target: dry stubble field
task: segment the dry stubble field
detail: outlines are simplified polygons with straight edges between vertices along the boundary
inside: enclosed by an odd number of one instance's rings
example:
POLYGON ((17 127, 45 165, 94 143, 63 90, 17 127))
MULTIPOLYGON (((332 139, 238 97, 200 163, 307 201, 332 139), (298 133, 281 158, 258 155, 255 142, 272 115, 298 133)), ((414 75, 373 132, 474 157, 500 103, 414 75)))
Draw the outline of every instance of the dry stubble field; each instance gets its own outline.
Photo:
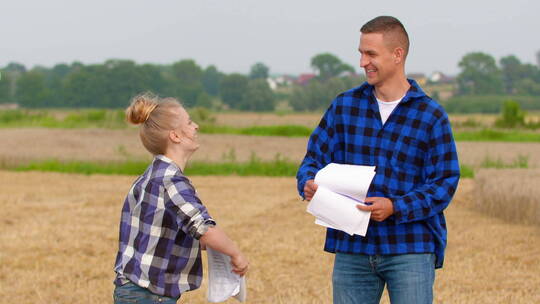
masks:
MULTIPOLYGON (((0 249, 0 303, 110 303, 114 275, 112 269, 116 252, 119 214, 123 198, 134 177, 129 176, 77 175, 31 172, 20 173, 1 171, 2 189, 0 193, 0 249)), ((246 253, 251 260, 251 270, 248 276, 248 303, 331 303, 330 283, 332 255, 322 252, 324 231, 313 223, 313 218, 305 212, 305 203, 297 198, 294 178, 234 177, 194 177, 193 181, 210 212, 246 253)), ((449 238, 445 267, 437 272, 435 303, 540 303, 540 267, 540 237, 538 227, 507 223, 471 210, 472 179, 462 181, 455 199, 447 210, 449 238)), ((183 297, 178 303, 205 303, 205 282, 202 288, 183 297)))
MULTIPOLYGON (((21 128, 19 129, 0 129, 0 163, 10 166, 26 163, 30 160, 56 159, 60 160, 123 161, 128 156, 138 159, 150 159, 149 155, 140 142, 137 128, 121 130, 91 129, 66 129, 21 128)), ((227 135, 218 134, 212 135, 200 133, 199 138, 202 147, 193 155, 193 160, 198 160, 218 162, 223 160, 223 156, 234 150, 237 161, 248 161, 252 153, 264 160, 273 160, 277 154, 290 160, 299 162, 304 156, 307 142, 307 138, 300 137, 296 138, 282 137, 227 135)), ((521 155, 528 157, 530 167, 540 168, 540 143, 469 142, 457 142, 460 163, 472 166, 477 166, 488 157, 494 160, 499 159, 507 163, 511 163, 521 155)))
MULTIPOLYGON (((110 303, 119 214, 123 198, 134 177, 96 175, 92 176, 29 172, 19 173, 0 171, 0 244, 0 303, 110 303)), ((252 268, 248 276, 249 303, 330 303, 331 293, 330 282, 332 255, 322 252, 324 232, 305 211, 305 205, 297 198, 293 178, 231 177, 194 177, 193 181, 213 215, 250 257, 252 268)), ((449 242, 445 267, 437 272, 435 303, 540 303, 540 239, 538 226, 516 224, 484 215, 475 210, 476 199, 472 180, 463 180, 455 199, 447 211, 449 242)), ((11 166, 32 160, 57 159, 64 160, 119 161, 131 157, 135 159, 150 159, 139 142, 136 129, 116 130, 85 129, 61 130, 22 128, 18 129, 0 129, 0 163, 11 166)), ((221 161, 229 151, 234 150, 238 161, 248 160, 252 152, 262 159, 272 159, 278 153, 292 161, 299 161, 305 152, 306 138, 264 137, 202 134, 200 138, 201 148, 194 156, 194 160, 221 161)), ((489 143, 459 142, 458 147, 461 163, 477 167, 486 157, 510 162, 520 155, 528 155, 530 167, 540 167, 540 143, 489 143)), ((230 114, 216 117, 219 124, 240 126, 295 123, 312 127, 320 115, 301 115, 290 122, 287 116, 250 116, 230 114)), ((202 288, 183 297, 178 303, 205 303, 205 282, 202 288)))

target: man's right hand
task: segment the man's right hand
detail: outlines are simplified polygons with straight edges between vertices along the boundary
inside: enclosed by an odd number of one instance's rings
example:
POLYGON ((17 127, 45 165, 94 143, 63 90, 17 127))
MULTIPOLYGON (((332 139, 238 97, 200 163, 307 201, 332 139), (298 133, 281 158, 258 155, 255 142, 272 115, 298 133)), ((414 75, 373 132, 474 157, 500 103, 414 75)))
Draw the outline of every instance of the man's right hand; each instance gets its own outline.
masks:
POLYGON ((318 185, 314 183, 314 181, 313 179, 306 181, 304 188, 304 197, 307 201, 311 201, 318 187, 318 185))

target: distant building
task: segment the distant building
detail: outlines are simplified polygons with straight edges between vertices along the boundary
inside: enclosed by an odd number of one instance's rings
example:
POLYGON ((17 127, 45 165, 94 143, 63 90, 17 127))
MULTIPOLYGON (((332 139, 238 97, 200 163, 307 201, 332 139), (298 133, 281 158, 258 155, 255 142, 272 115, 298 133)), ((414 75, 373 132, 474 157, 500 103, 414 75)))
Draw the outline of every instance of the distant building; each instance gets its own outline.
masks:
POLYGON ((296 80, 295 79, 295 83, 299 85, 304 86, 308 84, 310 80, 316 77, 316 74, 300 74, 296 80))
POLYGON ((294 78, 288 75, 283 75, 279 76, 271 77, 267 78, 267 81, 269 85, 272 90, 276 90, 279 87, 285 87, 290 85, 294 82, 294 78))
POLYGON ((446 84, 453 83, 455 80, 455 78, 451 76, 449 76, 439 71, 436 71, 431 74, 428 79, 431 83, 442 84, 446 84))
POLYGON ((12 110, 17 109, 19 108, 18 104, 14 103, 0 103, 0 110, 12 110))
POLYGON ((536 54, 537 65, 540 69, 540 49, 536 54))
POLYGON ((407 74, 407 78, 411 78, 415 80, 420 86, 424 86, 427 82, 427 77, 422 73, 409 73, 411 74, 407 74))

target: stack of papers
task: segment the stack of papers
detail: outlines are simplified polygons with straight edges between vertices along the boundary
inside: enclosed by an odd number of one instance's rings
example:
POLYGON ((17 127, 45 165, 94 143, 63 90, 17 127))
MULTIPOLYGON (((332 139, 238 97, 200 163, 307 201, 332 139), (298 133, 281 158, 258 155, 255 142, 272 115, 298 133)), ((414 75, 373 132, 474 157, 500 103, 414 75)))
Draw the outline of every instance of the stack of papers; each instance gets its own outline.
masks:
POLYGON ((231 261, 230 257, 220 252, 214 250, 207 246, 206 249, 207 253, 209 278, 207 295, 208 301, 214 303, 226 301, 228 298, 233 297, 239 301, 244 302, 246 298, 246 288, 245 277, 241 277, 232 271, 231 261))
POLYGON ((307 211, 316 217, 315 223, 323 226, 341 230, 351 235, 355 234, 365 236, 369 222, 370 217, 370 213, 357 209, 356 205, 363 204, 372 180, 375 175, 375 166, 367 166, 339 164, 331 163, 319 171, 316 175, 314 182, 318 185, 318 189, 307 207, 307 211))

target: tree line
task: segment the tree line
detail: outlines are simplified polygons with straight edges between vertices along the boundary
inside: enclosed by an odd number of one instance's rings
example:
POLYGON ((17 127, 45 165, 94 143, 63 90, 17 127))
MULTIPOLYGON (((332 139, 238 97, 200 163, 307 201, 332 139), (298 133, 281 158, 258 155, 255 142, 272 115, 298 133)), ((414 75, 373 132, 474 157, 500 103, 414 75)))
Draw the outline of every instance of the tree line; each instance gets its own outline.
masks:
POLYGON ((495 58, 488 54, 480 52, 473 52, 465 55, 458 64, 461 70, 457 78, 458 90, 459 95, 497 95, 502 94, 509 95, 540 96, 540 70, 538 66, 522 63, 516 56, 512 55, 502 57, 497 64, 495 58))
MULTIPOLYGON (((28 71, 23 64, 11 63, 0 70, 2 77, 0 81, 0 103, 16 103, 25 108, 118 108, 125 107, 133 96, 145 91, 150 91, 161 96, 171 96, 179 98, 187 107, 202 107, 214 109, 231 109, 245 111, 274 111, 278 97, 286 101, 291 94, 286 90, 272 90, 267 81, 270 69, 264 64, 259 62, 252 65, 249 74, 232 73, 228 74, 221 72, 213 65, 203 68, 193 60, 188 59, 179 61, 169 65, 145 64, 138 64, 133 61, 115 59, 99 64, 85 65, 79 62, 68 64, 58 64, 50 68, 37 66, 28 71)), ((327 104, 329 99, 350 84, 344 85, 334 79, 345 71, 355 71, 335 56, 327 53, 314 56, 311 64, 320 75, 311 82, 324 84, 323 95, 315 96, 320 102, 312 100, 313 94, 307 95, 295 90, 290 104, 296 110, 307 110, 307 106, 314 106, 313 110, 320 108, 322 103, 327 104)))
POLYGON ((225 74, 212 65, 202 69, 194 60, 182 60, 169 65, 138 64, 130 60, 109 60, 101 64, 86 65, 76 62, 69 64, 58 64, 51 68, 38 67, 28 70, 21 64, 11 63, 1 70, 2 76, 0 83, 0 102, 18 103, 21 107, 34 108, 68 107, 79 108, 118 108, 125 107, 133 96, 145 91, 150 91, 162 96, 171 96, 179 98, 188 107, 198 106, 211 108, 217 99, 225 106, 232 109, 258 111, 272 110, 274 105, 274 96, 266 81, 268 74, 268 67, 261 63, 254 64, 249 75, 235 73, 225 74))
MULTIPOLYGON (((108 60, 103 63, 86 65, 79 62, 68 64, 58 64, 51 68, 37 67, 27 70, 23 64, 11 63, 1 69, 0 92, 0 102, 16 103, 25 108, 125 108, 132 96, 145 91, 150 91, 162 96, 178 97, 187 107, 203 107, 216 110, 229 109, 244 111, 274 111, 278 103, 284 103, 289 108, 296 111, 324 110, 334 97, 341 92, 361 84, 365 78, 356 74, 354 68, 329 52, 312 56, 310 63, 317 76, 303 83, 286 83, 276 88, 270 88, 268 80, 270 68, 261 62, 253 64, 248 74, 232 73, 228 74, 218 70, 213 64, 203 68, 192 59, 181 60, 168 65, 138 64, 130 60, 108 60)), ((540 108, 540 103, 536 97, 540 96, 540 70, 536 65, 522 63, 514 54, 501 58, 498 63, 491 55, 479 52, 464 55, 458 65, 461 70, 454 82, 455 97, 445 105, 458 109, 472 107, 471 99, 476 103, 473 110, 484 107, 486 96, 514 96, 526 108, 540 108), (450 104, 452 100, 457 100, 454 106, 450 104)))

